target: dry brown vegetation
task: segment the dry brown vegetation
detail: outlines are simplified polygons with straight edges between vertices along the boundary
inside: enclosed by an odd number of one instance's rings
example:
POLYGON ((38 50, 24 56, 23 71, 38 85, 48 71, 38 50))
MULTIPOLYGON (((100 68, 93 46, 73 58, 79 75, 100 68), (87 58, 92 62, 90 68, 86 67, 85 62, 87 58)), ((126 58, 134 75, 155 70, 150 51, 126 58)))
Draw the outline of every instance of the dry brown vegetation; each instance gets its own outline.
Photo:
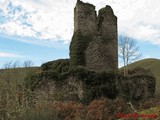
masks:
MULTIPOLYGON (((127 102, 119 98, 112 100, 105 98, 101 98, 97 100, 94 100, 88 104, 84 104, 73 102, 74 101, 62 102, 55 101, 53 102, 47 101, 47 99, 44 99, 40 101, 36 101, 36 104, 31 90, 27 89, 26 90, 25 83, 24 79, 26 75, 26 74, 34 72, 40 72, 40 68, 19 68, 15 69, 10 69, 0 70, 0 120, 114 120, 119 119, 116 117, 117 113, 133 113, 134 111, 131 107, 131 106, 127 104, 127 102)), ((140 110, 147 109, 153 107, 160 106, 160 103, 158 99, 153 98, 145 101, 141 101, 139 104, 133 103, 133 105, 136 110, 140 110)))

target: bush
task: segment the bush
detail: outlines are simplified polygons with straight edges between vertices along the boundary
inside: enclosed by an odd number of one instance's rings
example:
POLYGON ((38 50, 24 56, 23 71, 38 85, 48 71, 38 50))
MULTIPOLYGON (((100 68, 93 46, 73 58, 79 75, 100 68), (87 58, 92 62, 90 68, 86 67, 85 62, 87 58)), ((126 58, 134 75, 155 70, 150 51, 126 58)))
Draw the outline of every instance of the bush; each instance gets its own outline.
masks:
POLYGON ((42 64, 41 67, 43 71, 49 70, 53 70, 59 73, 67 72, 69 68, 69 59, 60 59, 58 60, 52 61, 42 64))
POLYGON ((27 74, 24 80, 25 82, 25 88, 29 90, 33 91, 36 86, 38 82, 38 74, 33 72, 31 72, 27 74))
POLYGON ((153 76, 152 72, 150 70, 146 70, 146 69, 139 67, 137 67, 133 69, 128 71, 128 74, 134 76, 140 75, 144 75, 153 76))
POLYGON ((60 73, 56 72, 58 71, 50 70, 46 70, 48 71, 43 71, 41 74, 41 76, 47 80, 53 80, 51 79, 56 80, 60 78, 60 73))
POLYGON ((68 75, 69 67, 70 63, 69 65, 69 59, 59 59, 59 60, 47 62, 47 63, 42 64, 41 69, 42 67, 42 72, 37 76, 41 79, 50 80, 61 80, 65 79, 68 75))
POLYGON ((80 104, 73 102, 68 102, 66 103, 58 102, 55 104, 55 108, 59 115, 59 119, 66 120, 84 120, 86 111, 85 108, 86 107, 82 104, 80 104))
POLYGON ((129 105, 126 104, 126 101, 123 100, 118 98, 114 100, 111 100, 106 98, 102 98, 98 100, 94 100, 88 105, 79 104, 74 102, 61 103, 61 102, 55 104, 55 108, 59 115, 59 118, 66 120, 115 120, 118 113, 131 113, 133 112, 129 105))
POLYGON ((75 76, 79 79, 82 80, 88 77, 86 76, 89 75, 90 71, 86 70, 84 66, 77 66, 75 67, 71 67, 69 70, 69 74, 73 76, 75 76))
POLYGON ((138 102, 135 102, 134 105, 135 105, 137 109, 147 109, 153 107, 151 108, 155 107, 160 106, 160 98, 150 98, 146 100, 142 100, 138 102))

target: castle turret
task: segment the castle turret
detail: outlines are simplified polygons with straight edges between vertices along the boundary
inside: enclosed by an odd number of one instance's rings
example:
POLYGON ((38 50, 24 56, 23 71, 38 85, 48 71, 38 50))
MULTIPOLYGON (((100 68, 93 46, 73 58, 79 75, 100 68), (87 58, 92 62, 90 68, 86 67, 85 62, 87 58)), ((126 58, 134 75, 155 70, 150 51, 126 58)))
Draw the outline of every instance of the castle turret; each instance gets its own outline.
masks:
POLYGON ((102 37, 105 38, 110 39, 108 38, 112 38, 116 36, 117 38, 117 18, 114 14, 112 8, 110 6, 106 5, 107 6, 99 10, 98 17, 98 24, 97 22, 98 26, 98 31, 102 33, 102 37))
POLYGON ((103 42, 100 42, 104 44, 100 47, 104 47, 103 48, 101 55, 103 52, 103 57, 100 59, 105 59, 102 63, 100 68, 103 68, 105 71, 105 69, 109 71, 114 71, 118 69, 118 48, 117 35, 118 37, 117 28, 117 17, 115 16, 113 11, 111 7, 107 5, 105 5, 107 6, 99 10, 97 24, 97 29, 103 42))
POLYGON ((91 4, 87 3, 83 3, 82 1, 78 0, 77 1, 77 3, 75 8, 74 9, 74 32, 79 31, 83 32, 81 33, 85 35, 88 34, 93 34, 95 32, 96 28, 96 15, 95 6, 91 4))

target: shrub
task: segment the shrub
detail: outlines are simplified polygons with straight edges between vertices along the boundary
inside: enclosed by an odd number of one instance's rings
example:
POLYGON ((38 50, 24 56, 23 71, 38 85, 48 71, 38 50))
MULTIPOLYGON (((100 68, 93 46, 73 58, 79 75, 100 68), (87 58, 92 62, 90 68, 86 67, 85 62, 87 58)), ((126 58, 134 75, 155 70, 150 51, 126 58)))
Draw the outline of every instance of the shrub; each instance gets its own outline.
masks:
POLYGON ((29 90, 33 91, 33 90, 37 84, 38 82, 38 74, 33 72, 31 72, 27 74, 24 80, 25 82, 25 88, 29 90))
POLYGON ((55 105, 55 109, 56 109, 59 115, 59 119, 68 120, 79 120, 77 119, 82 120, 86 119, 85 118, 85 112, 86 114, 85 106, 83 104, 79 104, 74 102, 66 102, 68 103, 57 102, 55 105))
POLYGON ((82 80, 88 77, 86 76, 89 75, 89 71, 84 68, 86 67, 82 66, 77 66, 75 67, 71 67, 69 70, 69 74, 73 76, 75 76, 79 79, 82 80))
POLYGON ((133 76, 137 75, 135 76, 140 75, 146 75, 153 76, 152 72, 150 70, 146 70, 146 69, 139 67, 137 67, 133 69, 128 71, 128 74, 133 76))
POLYGON ((160 106, 160 99, 159 101, 160 98, 150 98, 146 100, 142 100, 138 102, 134 103, 134 105, 135 105, 137 109, 148 109, 148 108, 160 106))
POLYGON ((60 78, 60 73, 56 72, 58 71, 50 70, 46 70, 48 71, 43 71, 41 74, 41 76, 47 80, 49 79, 52 80, 50 79, 56 80, 60 78))
POLYGON ((60 59, 58 60, 52 61, 42 64, 41 67, 43 71, 49 70, 53 70, 59 73, 67 72, 69 68, 69 59, 60 59))
POLYGON ((79 104, 74 102, 69 102, 65 103, 59 102, 55 104, 55 108, 59 115, 59 119, 70 120, 115 120, 118 113, 131 113, 133 112, 129 105, 127 105, 125 101, 121 99, 118 98, 114 100, 111 100, 106 98, 102 98, 98 100, 94 100, 88 105, 79 104))

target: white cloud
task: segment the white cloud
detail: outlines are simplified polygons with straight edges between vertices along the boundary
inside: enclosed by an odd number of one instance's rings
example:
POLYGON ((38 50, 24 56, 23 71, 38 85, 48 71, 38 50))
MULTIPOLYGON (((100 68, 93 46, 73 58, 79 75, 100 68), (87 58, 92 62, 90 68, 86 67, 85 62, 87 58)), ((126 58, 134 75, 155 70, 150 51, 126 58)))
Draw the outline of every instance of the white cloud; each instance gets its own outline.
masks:
MULTIPOLYGON (((66 43, 70 42, 71 38, 73 34, 73 10, 77 0, 0 0, 0 8, 2 15, 6 17, 6 21, 0 24, 0 33, 6 33, 10 35, 26 36, 46 40, 55 41, 60 40, 66 43)), ((115 13, 118 18, 118 28, 119 34, 125 33, 126 34, 131 34, 134 38, 142 40, 149 41, 156 44, 160 44, 160 15, 159 17, 160 9, 160 1, 156 0, 141 0, 137 1, 133 0, 100 0, 102 1, 94 0, 83 0, 84 2, 88 2, 94 4, 97 10, 105 6, 106 4, 111 5, 115 13)))
POLYGON ((6 33, 10 35, 16 35, 33 37, 41 39, 50 40, 54 40, 52 41, 58 40, 62 40, 66 43, 70 41, 71 37, 73 34, 73 11, 74 3, 70 0, 71 1, 62 0, 61 2, 48 0, 49 1, 38 1, 36 2, 32 0, 27 0, 29 1, 24 0, 18 1, 20 0, 4 0, 6 1, 2 1, 1 6, 4 16, 5 16, 11 20, 8 20, 0 26, 0 31, 6 33), (13 9, 15 9, 15 12, 13 12, 13 9), (16 9, 20 9, 19 11, 16 9))
POLYGON ((12 53, 0 52, 0 57, 11 57, 9 58, 14 57, 23 57, 20 55, 14 54, 12 53))

